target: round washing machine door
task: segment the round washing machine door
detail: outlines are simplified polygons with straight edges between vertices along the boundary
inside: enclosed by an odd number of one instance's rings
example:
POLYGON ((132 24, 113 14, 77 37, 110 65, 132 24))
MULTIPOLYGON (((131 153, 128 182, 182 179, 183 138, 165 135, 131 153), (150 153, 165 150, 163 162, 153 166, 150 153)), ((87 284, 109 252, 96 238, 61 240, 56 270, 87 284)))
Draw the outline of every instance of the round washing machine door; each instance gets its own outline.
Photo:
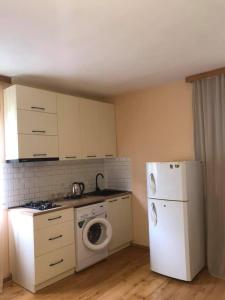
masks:
POLYGON ((95 218, 88 221, 83 230, 83 240, 84 244, 87 248, 91 250, 96 251, 103 249, 108 245, 111 240, 112 236, 112 227, 110 223, 104 218, 95 218))

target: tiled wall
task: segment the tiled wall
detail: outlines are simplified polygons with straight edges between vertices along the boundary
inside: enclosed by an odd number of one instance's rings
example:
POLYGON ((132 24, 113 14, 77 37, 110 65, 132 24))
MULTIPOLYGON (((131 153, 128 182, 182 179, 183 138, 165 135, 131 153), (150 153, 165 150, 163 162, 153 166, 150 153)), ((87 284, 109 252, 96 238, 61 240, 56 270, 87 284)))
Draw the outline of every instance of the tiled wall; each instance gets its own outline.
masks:
POLYGON ((130 160, 126 158, 117 158, 113 159, 108 159, 104 161, 104 169, 107 188, 132 191, 131 190, 131 169, 130 160))
POLYGON ((85 192, 89 192, 95 190, 95 175, 99 172, 103 173, 105 177, 104 180, 99 178, 99 182, 102 188, 112 188, 124 190, 131 190, 131 186, 130 163, 128 159, 121 159, 116 158, 107 160, 102 159, 94 160, 73 161, 65 162, 47 162, 25 163, 1 164, 0 167, 0 196, 2 197, 4 204, 8 207, 20 205, 26 202, 34 200, 42 200, 59 198, 71 191, 72 182, 77 181, 81 181, 85 183, 85 192))

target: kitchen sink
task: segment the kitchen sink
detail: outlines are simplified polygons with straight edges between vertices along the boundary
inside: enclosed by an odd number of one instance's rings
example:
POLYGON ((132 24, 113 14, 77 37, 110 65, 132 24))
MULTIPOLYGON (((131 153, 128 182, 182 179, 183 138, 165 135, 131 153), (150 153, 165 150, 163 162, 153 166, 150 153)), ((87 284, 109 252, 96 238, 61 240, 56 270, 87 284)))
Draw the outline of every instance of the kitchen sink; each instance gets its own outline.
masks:
POLYGON ((117 190, 108 189, 105 189, 101 190, 95 191, 88 193, 88 195, 93 196, 109 196, 119 194, 124 192, 125 191, 117 190))

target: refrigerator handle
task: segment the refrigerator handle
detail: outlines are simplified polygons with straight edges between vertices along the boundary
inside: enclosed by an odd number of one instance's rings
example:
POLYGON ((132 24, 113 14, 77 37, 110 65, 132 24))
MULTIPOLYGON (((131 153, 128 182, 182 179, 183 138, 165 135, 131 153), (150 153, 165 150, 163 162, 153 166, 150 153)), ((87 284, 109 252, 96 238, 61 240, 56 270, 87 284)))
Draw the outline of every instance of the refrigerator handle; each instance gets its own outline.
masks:
POLYGON ((156 193, 156 185, 155 178, 153 173, 150 173, 150 184, 149 182, 150 186, 150 189, 153 195, 154 194, 156 193))
POLYGON ((157 214, 156 207, 154 203, 155 202, 151 203, 151 218, 153 222, 153 223, 156 227, 157 223, 157 214))

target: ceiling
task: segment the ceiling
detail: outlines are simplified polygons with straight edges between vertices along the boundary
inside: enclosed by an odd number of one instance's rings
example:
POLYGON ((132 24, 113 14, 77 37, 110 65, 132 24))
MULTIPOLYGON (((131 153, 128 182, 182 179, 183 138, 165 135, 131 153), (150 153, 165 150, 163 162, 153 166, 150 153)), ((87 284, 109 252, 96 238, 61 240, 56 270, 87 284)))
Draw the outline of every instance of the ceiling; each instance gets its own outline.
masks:
POLYGON ((176 79, 182 79, 187 75, 225 66, 225 36, 224 32, 225 18, 225 0, 114 0, 28 0, 1 0, 0 5, 0 74, 14 77, 14 81, 70 93, 100 96, 109 96, 143 88, 176 79))

